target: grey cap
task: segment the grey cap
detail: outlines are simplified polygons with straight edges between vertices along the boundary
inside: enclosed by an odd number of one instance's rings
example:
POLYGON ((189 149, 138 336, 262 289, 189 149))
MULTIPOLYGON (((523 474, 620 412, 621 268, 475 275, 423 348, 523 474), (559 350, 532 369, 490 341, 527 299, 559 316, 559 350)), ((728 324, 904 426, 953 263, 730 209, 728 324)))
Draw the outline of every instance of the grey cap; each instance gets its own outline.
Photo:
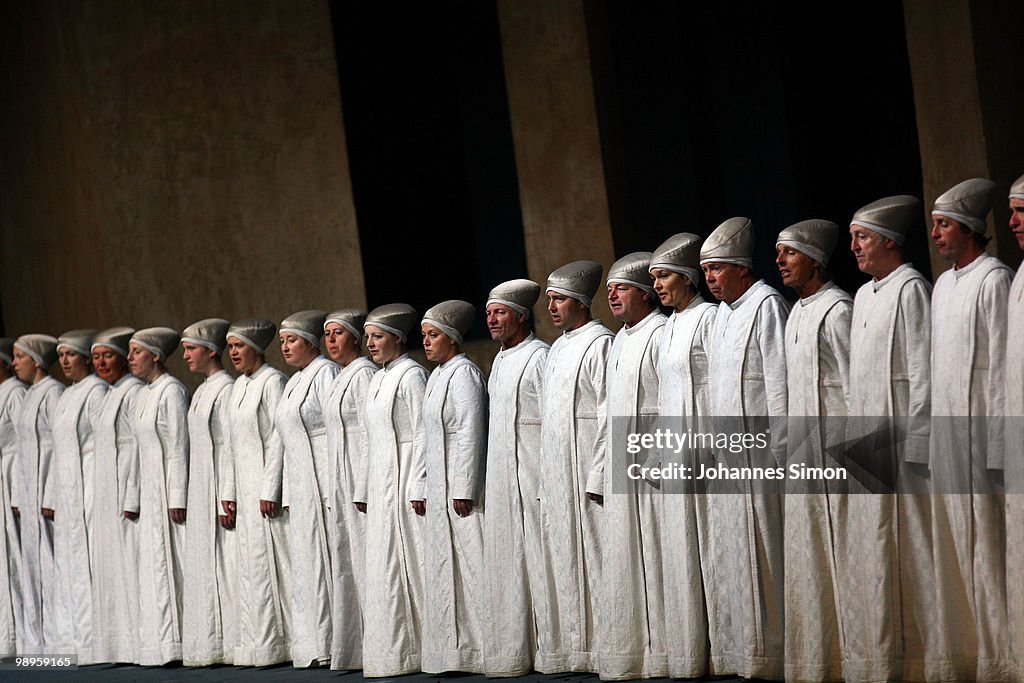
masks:
POLYGON ((329 313, 326 317, 324 324, 324 332, 328 323, 336 323, 347 329, 357 340, 361 339, 363 335, 363 324, 366 318, 366 312, 358 309, 342 309, 329 313))
POLYGON ((560 267, 551 273, 547 281, 546 291, 552 291, 579 301, 589 308, 601 284, 601 277, 603 269, 600 263, 587 260, 578 260, 560 267))
POLYGON ((609 270, 607 284, 620 283, 631 285, 649 293, 650 295, 655 296, 653 285, 653 278, 649 271, 651 252, 632 252, 615 261, 609 270))
POLYGON ((123 357, 127 357, 128 353, 128 346, 131 339, 135 332, 133 328, 122 326, 105 329, 97 334, 93 337, 91 347, 92 351, 101 346, 109 348, 117 352, 123 357))
POLYGON ((144 348, 159 357, 161 361, 166 362, 178 346, 180 339, 180 334, 174 329, 167 327, 152 327, 137 331, 131 338, 128 344, 135 344, 144 348))
POLYGON ((880 199, 861 208, 853 215, 850 226, 859 225, 901 245, 905 243, 908 232, 919 219, 922 207, 921 202, 915 197, 907 195, 897 195, 880 199))
POLYGON ((964 225, 977 233, 984 234, 987 229, 986 217, 994 205, 997 186, 993 181, 982 178, 971 178, 956 185, 945 192, 934 203, 932 214, 946 217, 964 225))
POLYGON ((58 353, 62 348, 66 348, 80 355, 87 357, 91 357, 91 350, 93 339, 97 332, 93 329, 70 330, 61 335, 58 339, 57 349, 58 353))
POLYGON ((182 332, 180 343, 188 343, 208 348, 218 354, 222 354, 226 346, 226 335, 230 325, 228 321, 217 318, 212 318, 199 321, 189 326, 182 332))
POLYGON ((419 318, 418 313, 412 306, 402 303, 392 303, 375 308, 367 316, 363 326, 364 330, 367 326, 375 326, 397 336, 404 344, 407 340, 408 334, 414 329, 419 318))
POLYGON ((463 337, 472 325, 475 314, 475 308, 467 302, 460 300, 447 300, 432 307, 424 314, 421 324, 430 324, 439 329, 460 345, 463 341, 463 337))
POLYGON ((1010 189, 1009 198, 1014 199, 1024 200, 1024 175, 1022 175, 1013 183, 1010 189))
POLYGON ((315 347, 319 348, 327 313, 320 310, 312 309, 294 313, 283 320, 279 327, 279 334, 294 334, 305 340, 315 347))
POLYGON ((263 355, 276 336, 277 326, 272 322, 265 319, 244 319, 231 323, 226 333, 225 337, 234 337, 263 355))
POLYGON ((726 263, 753 268, 752 258, 755 239, 752 221, 745 217, 734 217, 725 221, 718 226, 705 241, 701 248, 700 255, 700 264, 713 263, 726 263))
POLYGON ((485 307, 495 303, 503 305, 525 316, 529 316, 532 307, 537 301, 540 295, 540 285, 528 279, 515 279, 500 284, 492 289, 489 295, 485 307))
POLYGON ((827 265, 838 239, 839 228, 836 224, 830 221, 819 219, 811 219, 796 223, 781 231, 777 239, 776 245, 788 246, 808 256, 823 267, 827 265))
POLYGON ((703 238, 695 234, 683 232, 671 236, 652 252, 649 270, 662 269, 681 274, 689 278, 695 287, 699 285, 701 276, 700 263, 700 250, 703 238))
POLYGON ((0 360, 10 366, 13 362, 13 348, 15 340, 11 338, 2 337, 0 340, 0 360))
POLYGON ((49 335, 41 334, 29 334, 18 337, 13 347, 32 357, 38 367, 46 370, 57 360, 57 339, 49 335))

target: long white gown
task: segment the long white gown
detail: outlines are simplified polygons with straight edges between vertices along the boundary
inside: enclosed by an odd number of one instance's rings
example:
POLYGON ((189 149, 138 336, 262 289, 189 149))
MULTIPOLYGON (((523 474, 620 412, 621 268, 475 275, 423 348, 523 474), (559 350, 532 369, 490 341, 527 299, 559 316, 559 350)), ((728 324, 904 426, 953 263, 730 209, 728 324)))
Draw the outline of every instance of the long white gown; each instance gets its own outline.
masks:
POLYGON ((932 393, 933 426, 931 435, 932 509, 932 530, 938 612, 936 626, 939 651, 945 655, 933 677, 953 680, 1004 681, 1009 678, 1005 558, 1004 496, 1000 484, 1004 451, 1002 430, 1005 405, 1006 314, 1012 272, 996 258, 984 253, 964 268, 946 271, 937 279, 932 299, 932 393))
POLYGON ((492 365, 488 382, 489 412, 485 486, 487 509, 484 527, 485 597, 484 622, 484 668, 487 676, 518 676, 528 674, 533 668, 537 622, 550 623, 549 606, 543 587, 544 576, 542 554, 539 496, 541 417, 540 403, 549 346, 531 334, 516 346, 499 351, 492 365))
POLYGON ((109 385, 93 373, 64 390, 58 402, 54 417, 53 432, 55 448, 52 481, 42 505, 54 510, 54 555, 57 578, 57 600, 56 609, 58 630, 57 653, 77 653, 79 665, 95 663, 93 652, 92 559, 94 553, 91 523, 94 504, 94 436, 92 423, 98 414, 109 385))
MULTIPOLYGON (((1019 350, 1019 340, 1024 339, 1024 264, 1016 273, 1009 292, 1007 317, 1006 392, 1006 428, 1004 460, 1006 471, 1007 586, 1024 586, 1024 456, 1019 445, 1024 443, 1024 355, 1019 350)), ((1008 589, 1009 630, 1011 641, 1012 681, 1024 681, 1024 591, 1008 589)))
POLYGON ((52 427, 57 402, 64 389, 62 384, 49 375, 27 388, 16 419, 16 429, 18 437, 18 480, 21 486, 12 502, 20 510, 21 570, 21 584, 23 604, 21 629, 23 652, 31 654, 56 654, 57 636, 56 606, 57 588, 53 552, 53 524, 42 516, 41 510, 46 485, 53 462, 53 444, 52 427))
POLYGON ((91 545, 93 565, 93 652, 96 662, 137 662, 139 595, 138 534, 139 520, 125 520, 124 511, 139 512, 138 447, 134 431, 135 417, 145 396, 143 381, 127 374, 109 388, 94 423, 93 516, 90 524, 95 542, 91 545))
POLYGON ((363 422, 368 447, 365 492, 367 506, 366 537, 373 540, 366 545, 366 603, 368 608, 364 615, 363 648, 364 676, 374 677, 398 675, 420 671, 420 628, 424 603, 423 549, 424 519, 413 512, 410 501, 425 499, 425 462, 421 443, 416 443, 427 377, 426 369, 404 354, 375 373, 367 391, 363 422))
MULTIPOLYGON (((843 490, 822 480, 809 482, 796 481, 785 497, 785 668, 787 681, 837 681, 843 678, 836 551, 842 546, 848 498, 843 490)), ((844 439, 849 381, 849 359, 852 298, 831 281, 814 294, 795 302, 786 325, 786 356, 789 378, 788 464, 798 463, 818 468, 838 466, 830 451, 844 439)))
POLYGON ((597 667, 603 525, 603 511, 600 505, 588 499, 586 493, 604 494, 603 464, 607 433, 606 379, 607 363, 613 335, 600 321, 590 321, 579 328, 562 334, 552 345, 546 365, 542 404, 540 497, 542 526, 545 530, 543 559, 545 576, 543 589, 550 616, 548 624, 538 621, 538 645, 534 668, 543 673, 576 672, 597 672, 597 667))
POLYGON ((260 512, 260 499, 281 503, 282 445, 272 421, 287 381, 283 373, 264 362, 251 376, 241 375, 235 380, 229 402, 230 456, 222 461, 220 500, 236 501, 237 573, 234 583, 236 611, 232 618, 237 621, 233 661, 236 666, 268 666, 289 660, 290 574, 287 543, 287 513, 265 519, 260 512))
MULTIPOLYGON (((723 541, 716 579, 723 597, 722 614, 723 670, 715 673, 734 674, 750 678, 782 679, 783 673, 784 616, 783 611, 783 505, 780 495, 762 491, 746 481, 740 495, 709 494, 708 499, 712 532, 723 541)), ((712 414, 717 422, 727 420, 726 430, 756 433, 764 429, 766 417, 771 433, 768 449, 748 449, 739 457, 751 467, 779 467, 786 461, 787 388, 784 331, 788 308, 781 294, 760 280, 731 305, 720 301, 712 343, 710 372, 712 396, 712 414)))
POLYGON ((355 501, 357 482, 365 480, 366 457, 364 433, 360 417, 367 390, 377 366, 367 357, 359 357, 340 370, 329 388, 324 406, 328 443, 328 455, 331 474, 331 525, 334 530, 331 557, 334 598, 332 620, 331 669, 360 669, 362 665, 362 627, 363 617, 362 600, 365 566, 365 514, 356 510, 355 501))
MULTIPOLYGON (((713 674, 721 664, 722 647, 719 623, 719 606, 721 601, 715 576, 714 546, 721 542, 712 535, 708 521, 706 497, 686 482, 677 482, 671 488, 666 481, 658 500, 662 507, 662 536, 661 540, 667 643, 668 674, 674 678, 692 678, 704 675, 710 666, 713 674)), ((717 307, 697 295, 684 310, 670 315, 661 334, 658 359, 660 425, 680 434, 697 430, 710 411, 709 354, 717 307)), ((692 468, 696 460, 695 453, 687 449, 667 460, 692 468)))
POLYGON ((448 671, 483 672, 484 582, 485 577, 483 535, 486 502, 483 498, 487 433, 487 397, 485 380, 479 368, 462 353, 433 369, 427 383, 421 418, 421 428, 426 466, 426 500, 425 573, 430 577, 430 589, 425 591, 421 667, 425 673, 441 673, 448 671), (453 499, 471 500, 475 503, 470 515, 461 518, 453 509, 453 499))
POLYGON ((282 505, 289 507, 289 550, 291 601, 291 656, 295 667, 304 668, 317 661, 323 662, 330 658, 332 633, 331 624, 333 586, 330 552, 333 532, 328 529, 331 517, 330 500, 331 484, 324 410, 323 406, 330 386, 338 372, 338 366, 321 355, 289 379, 273 419, 284 448, 284 484, 282 505))
POLYGON ((223 513, 219 493, 219 473, 230 448, 229 433, 229 406, 233 379, 224 369, 206 378, 195 391, 188 413, 189 443, 189 482, 185 534, 182 651, 183 661, 186 666, 206 666, 219 663, 232 663, 237 629, 235 598, 235 578, 237 570, 236 533, 219 526, 218 515, 223 513))
POLYGON ((0 603, 0 657, 12 656, 21 650, 17 624, 22 619, 22 606, 20 588, 20 575, 21 555, 18 525, 12 511, 12 491, 20 484, 16 481, 17 437, 15 426, 15 417, 20 407, 26 388, 17 378, 12 376, 0 383, 0 507, 3 527, 0 533, 0 603))

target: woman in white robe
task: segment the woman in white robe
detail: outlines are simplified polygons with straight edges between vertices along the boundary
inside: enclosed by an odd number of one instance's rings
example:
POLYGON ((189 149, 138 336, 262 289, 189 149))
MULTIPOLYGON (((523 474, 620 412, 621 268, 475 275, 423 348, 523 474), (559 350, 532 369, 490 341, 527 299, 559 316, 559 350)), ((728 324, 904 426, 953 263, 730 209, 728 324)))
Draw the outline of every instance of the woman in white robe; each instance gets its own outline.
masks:
POLYGON ((365 312, 352 309, 345 309, 328 314, 324 327, 324 345, 329 356, 341 369, 328 391, 324 409, 328 440, 331 486, 333 542, 331 549, 334 592, 331 664, 333 669, 362 669, 362 596, 365 567, 365 515, 356 508, 356 483, 365 480, 366 455, 360 414, 372 376, 377 368, 370 359, 360 354, 362 334, 365 312))
POLYGON ((288 364, 299 369, 289 380, 275 414, 275 425, 284 446, 284 488, 282 505, 289 508, 289 543, 291 578, 291 654, 294 665, 299 668, 327 664, 331 657, 333 587, 330 549, 333 531, 329 529, 331 516, 330 497, 331 484, 324 407, 328 390, 338 371, 338 367, 321 355, 319 346, 326 314, 321 311, 310 310, 293 314, 281 323, 279 331, 283 356, 288 364))
POLYGON ((287 514, 280 511, 283 450, 272 420, 288 379, 283 373, 267 364, 263 354, 276 335, 276 325, 265 319, 248 319, 234 322, 226 334, 231 363, 239 374, 231 391, 229 414, 231 448, 228 457, 221 461, 222 469, 219 479, 222 510, 234 516, 237 539, 237 573, 235 578, 236 612, 229 618, 237 621, 233 661, 236 666, 268 666, 289 660, 290 574, 287 547, 287 514))
POLYGON ((56 359, 56 339, 47 335, 33 334, 20 336, 14 345, 13 362, 18 378, 29 385, 15 422, 18 439, 18 477, 20 484, 11 503, 20 516, 22 610, 23 618, 20 627, 22 652, 44 654, 57 653, 56 603, 57 587, 53 553, 52 510, 44 517, 42 503, 45 498, 54 451, 52 427, 57 402, 65 387, 46 372, 56 359))
POLYGON ((21 613, 22 607, 20 591, 20 543, 17 524, 12 508, 12 490, 15 485, 15 472, 17 452, 17 437, 15 429, 15 417, 23 399, 26 388, 24 383, 15 375, 13 368, 13 339, 0 337, 0 512, 2 516, 0 532, 0 657, 12 656, 21 650, 17 633, 17 623, 22 617, 21 613))
POLYGON ((407 336, 417 323, 418 315, 412 307, 404 304, 389 304, 376 309, 368 315, 364 325, 370 357, 382 368, 372 377, 364 407, 363 420, 367 450, 366 478, 362 488, 366 514, 366 537, 373 540, 365 548, 366 574, 363 643, 364 676, 377 678, 420 671, 420 621, 424 604, 422 536, 424 532, 425 463, 421 443, 415 443, 427 377, 426 370, 408 356, 405 350, 407 336))
POLYGON ((425 542, 425 572, 431 579, 424 608, 422 666, 425 673, 452 671, 483 673, 484 615, 483 481, 487 424, 487 403, 486 384, 480 369, 459 350, 465 334, 471 326, 476 309, 465 301, 449 300, 428 309, 422 321, 423 343, 427 359, 438 364, 428 379, 423 406, 421 429, 426 465, 427 528, 425 542))
POLYGON ((139 609, 137 663, 147 666, 160 665, 181 659, 183 567, 188 479, 188 439, 187 416, 189 401, 188 391, 180 381, 167 373, 164 364, 179 343, 179 334, 171 328, 157 327, 137 331, 130 340, 128 361, 133 374, 148 384, 135 417, 134 427, 139 449, 138 476, 140 505, 139 528, 139 609))
POLYGON ((58 653, 76 653, 80 665, 95 663, 92 645, 93 619, 92 596, 92 558, 94 554, 91 524, 94 501, 93 479, 94 461, 93 420, 97 415, 109 386, 91 370, 91 347, 95 330, 79 330, 63 334, 58 341, 58 356, 64 375, 72 384, 64 392, 58 402, 53 427, 55 449, 53 479, 43 506, 54 511, 54 551, 58 585, 57 613, 58 625, 58 653))

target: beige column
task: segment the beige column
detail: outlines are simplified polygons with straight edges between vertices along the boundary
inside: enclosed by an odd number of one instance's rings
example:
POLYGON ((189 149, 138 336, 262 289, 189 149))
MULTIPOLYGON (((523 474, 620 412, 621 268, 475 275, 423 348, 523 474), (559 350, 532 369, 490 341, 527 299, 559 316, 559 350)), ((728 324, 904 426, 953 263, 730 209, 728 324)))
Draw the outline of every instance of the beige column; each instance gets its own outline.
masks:
MULTIPOLYGON (((615 260, 591 71, 591 60, 582 0, 497 0, 498 11, 525 237, 525 246, 530 277, 543 285, 550 271, 572 260, 589 259, 602 262, 606 269, 615 260)), ((557 333, 544 309, 544 299, 536 308, 538 334, 550 341, 557 333)), ((594 314, 616 329, 603 290, 595 298, 594 314)))

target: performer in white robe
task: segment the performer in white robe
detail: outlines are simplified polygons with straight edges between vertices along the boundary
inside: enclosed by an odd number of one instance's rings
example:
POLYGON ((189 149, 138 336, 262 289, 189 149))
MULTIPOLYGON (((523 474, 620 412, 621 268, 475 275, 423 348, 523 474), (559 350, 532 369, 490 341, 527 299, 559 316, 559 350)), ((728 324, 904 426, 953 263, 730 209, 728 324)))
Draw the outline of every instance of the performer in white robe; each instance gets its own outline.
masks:
MULTIPOLYGON (((834 449, 844 441, 849 387, 849 348, 852 298, 831 280, 825 271, 839 235, 836 223, 815 219, 798 222, 781 231, 776 241, 777 263, 784 284, 794 289, 799 297, 788 318, 785 334, 789 387, 788 465, 797 464, 818 468, 842 466, 835 460, 834 449)), ((839 615, 836 549, 841 546, 846 514, 846 486, 840 481, 837 487, 824 480, 810 481, 791 481, 784 503, 785 543, 784 547, 785 607, 785 672, 787 681, 838 681, 843 679, 839 615)))
POLYGON ((287 514, 281 511, 283 448, 272 421, 287 381, 283 373, 267 364, 264 354, 275 338, 277 327, 271 322, 260 318, 235 321, 228 329, 227 340, 230 357, 238 376, 231 391, 229 407, 230 447, 228 457, 223 459, 219 480, 222 509, 235 519, 237 560, 233 591, 236 597, 236 613, 229 618, 236 620, 233 661, 236 666, 268 666, 289 660, 290 576, 287 542, 287 514))
POLYGON ((459 351, 476 311, 467 301, 450 300, 435 305, 425 313, 421 325, 426 359, 438 364, 429 377, 425 392, 418 439, 422 440, 426 467, 426 497, 427 503, 424 568, 431 581, 424 593, 421 669, 427 674, 449 671, 483 672, 485 585, 483 533, 484 520, 483 479, 485 464, 487 399, 485 379, 477 366, 459 351))
POLYGON ((221 505, 219 475, 230 448, 229 406, 233 379, 223 367, 221 359, 226 343, 227 321, 215 318, 198 321, 184 330, 181 339, 185 361, 191 371, 204 376, 204 381, 194 392, 187 416, 189 435, 189 484, 187 500, 188 520, 185 530, 182 654, 186 666, 204 666, 233 663, 234 645, 237 641, 236 596, 237 549, 234 528, 235 520, 221 505))
POLYGON ((552 346, 546 363, 542 402, 540 496, 545 579, 543 589, 550 621, 539 621, 535 669, 546 674, 573 671, 597 672, 599 607, 603 534, 604 453, 607 433, 606 379, 607 361, 613 335, 600 321, 591 320, 590 305, 601 283, 602 266, 594 261, 575 261, 553 271, 547 281, 548 310, 553 323, 562 333, 552 346))
POLYGON ((932 477, 932 528, 938 613, 935 627, 943 660, 933 678, 952 680, 1005 681, 1009 676, 1005 565, 1004 497, 1002 489, 1003 450, 1002 431, 1005 406, 1006 314, 1012 271, 985 251, 986 216, 993 205, 995 183, 976 177, 956 185, 937 199, 932 212, 932 238, 940 255, 954 266, 940 275, 935 285, 932 300, 932 410, 937 419, 932 424, 930 462, 932 477))
POLYGON ((139 490, 137 441, 133 429, 135 418, 145 397, 143 382, 129 373, 127 364, 128 344, 135 330, 125 327, 116 327, 97 333, 92 343, 92 360, 98 376, 110 385, 93 425, 94 437, 93 508, 90 522, 93 571, 93 655, 97 662, 137 662, 139 596, 138 539, 139 490))
POLYGON ((344 309, 328 314, 324 326, 324 345, 329 356, 341 369, 328 390, 324 410, 327 433, 331 487, 333 542, 331 550, 334 592, 331 663, 332 669, 362 669, 362 597, 364 588, 365 556, 365 515, 356 508, 355 492, 357 483, 365 480, 366 454, 364 437, 360 414, 371 379, 377 368, 370 359, 360 354, 365 311, 344 309))
MULTIPOLYGON (((718 670, 723 656, 720 629, 720 597, 715 576, 716 547, 721 543, 710 531, 706 496, 685 481, 663 482, 658 502, 662 505, 662 553, 666 643, 669 675, 674 678, 696 678, 718 670)), ((654 289, 662 305, 673 309, 661 333, 658 358, 660 426, 679 434, 700 431, 702 420, 710 413, 709 354, 717 306, 704 300, 698 289, 701 277, 699 254, 702 238, 691 233, 679 233, 669 238, 652 253, 650 269, 654 289)), ((696 450, 687 448, 676 454, 666 454, 664 462, 693 468, 697 460, 696 450)))
POLYGON ((0 338, 0 513, 3 527, 0 531, 0 612, 0 656, 7 657, 21 651, 17 623, 22 617, 22 607, 20 589, 20 544, 18 526, 12 507, 12 490, 18 485, 15 480, 17 452, 17 436, 15 428, 15 418, 22 402, 26 388, 24 383, 15 375, 13 368, 13 338, 0 338))
POLYGON ((22 612, 23 618, 20 628, 23 652, 35 654, 57 654, 58 637, 56 604, 57 594, 57 579, 54 566, 52 510, 42 511, 53 460, 54 447, 52 429, 57 402, 64 389, 62 384, 46 373, 56 359, 56 339, 47 335, 31 334, 20 336, 14 345, 13 364, 19 379, 29 385, 15 421, 18 443, 17 480, 21 483, 12 498, 12 506, 18 510, 20 519, 22 612))
POLYGON ((366 545, 365 600, 368 610, 364 613, 363 656, 364 677, 394 676, 419 671, 421 658, 421 621, 424 608, 423 544, 425 505, 425 462, 421 441, 416 441, 427 377, 426 370, 407 355, 405 348, 408 334, 414 329, 419 317, 413 308, 404 304, 389 304, 370 311, 364 324, 370 357, 383 369, 375 373, 369 386, 362 419, 367 445, 366 481, 357 489, 355 501, 365 500, 366 537, 373 540, 366 545))
POLYGON ((637 481, 626 475, 632 459, 625 457, 626 434, 648 430, 658 414, 658 372, 659 344, 666 317, 658 310, 650 271, 650 252, 633 252, 616 261, 610 269, 607 284, 608 301, 613 315, 624 324, 616 335, 609 354, 607 376, 608 446, 606 451, 604 497, 604 532, 601 595, 605 601, 599 626, 599 673, 604 680, 662 677, 668 674, 661 545, 663 505, 657 488, 646 481, 637 481))
POLYGON ((528 322, 530 311, 540 296, 540 286, 530 280, 518 279, 502 283, 491 291, 485 306, 491 338, 502 345, 493 362, 488 383, 489 411, 485 485, 487 506, 484 528, 485 588, 484 631, 484 672, 491 677, 518 676, 530 673, 533 668, 537 622, 545 622, 544 630, 550 629, 549 604, 544 590, 539 493, 541 411, 540 404, 548 346, 531 333, 528 322))
MULTIPOLYGON (((755 280, 752 268, 754 234, 751 220, 739 217, 724 221, 707 239, 701 249, 701 265, 711 293, 720 301, 712 345, 710 372, 713 417, 725 432, 757 434, 769 430, 769 448, 749 448, 739 454, 716 452, 716 457, 752 467, 780 467, 785 463, 787 394, 784 330, 788 307, 781 295, 762 280, 755 280)), ((743 677, 777 679, 783 678, 783 504, 779 495, 761 488, 765 482, 737 481, 726 489, 743 495, 711 493, 708 498, 712 529, 717 538, 723 538, 722 571, 715 574, 723 600, 722 609, 723 670, 715 673, 737 674, 743 677)))
POLYGON ((289 316, 279 325, 282 353, 287 364, 300 369, 288 381, 273 420, 284 447, 284 487, 282 505, 289 508, 289 547, 291 575, 291 654, 294 665, 299 669, 328 663, 331 655, 333 590, 330 551, 333 533, 329 528, 332 512, 330 507, 331 477, 329 464, 324 405, 330 385, 338 373, 338 367, 320 354, 320 344, 326 313, 308 309, 289 316))
POLYGON ((851 247, 860 269, 874 278, 856 292, 851 327, 849 408, 851 437, 875 433, 867 442, 869 452, 882 453, 881 463, 847 461, 847 468, 865 490, 849 497, 843 547, 837 551, 844 676, 851 683, 891 680, 924 681, 926 653, 938 654, 926 645, 935 620, 935 594, 931 583, 920 578, 932 576, 931 513, 927 474, 930 409, 931 285, 903 256, 907 233, 921 223, 920 200, 902 195, 883 198, 856 211, 850 224, 851 247), (860 599, 864 595, 878 595, 870 600, 860 599))
POLYGON ((57 600, 58 640, 54 649, 59 653, 76 653, 80 665, 95 663, 92 648, 93 623, 92 584, 94 550, 91 524, 94 505, 94 436, 92 423, 97 416, 108 387, 107 383, 91 372, 91 346, 96 330, 77 330, 63 334, 58 340, 58 356, 65 377, 72 382, 58 401, 53 423, 54 461, 43 507, 54 511, 54 556, 57 578, 57 600))
POLYGON ((182 658, 182 602, 189 449, 187 416, 189 405, 188 391, 180 381, 168 373, 164 365, 179 343, 179 333, 171 328, 155 327, 137 331, 130 340, 128 361, 133 374, 148 384, 135 416, 134 429, 138 444, 138 478, 140 502, 139 531, 139 607, 137 663, 146 666, 162 665, 182 658))

